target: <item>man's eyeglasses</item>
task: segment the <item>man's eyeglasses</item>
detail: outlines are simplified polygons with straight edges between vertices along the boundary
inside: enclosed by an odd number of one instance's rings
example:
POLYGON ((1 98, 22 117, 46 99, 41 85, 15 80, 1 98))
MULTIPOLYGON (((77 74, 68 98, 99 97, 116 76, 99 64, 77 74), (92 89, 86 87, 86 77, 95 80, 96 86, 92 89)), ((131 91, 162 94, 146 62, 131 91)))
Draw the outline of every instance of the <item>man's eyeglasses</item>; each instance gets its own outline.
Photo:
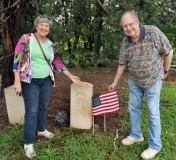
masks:
POLYGON ((122 24, 123 29, 127 29, 129 26, 130 28, 133 27, 136 21, 127 25, 125 25, 123 26, 122 24))
POLYGON ((52 20, 52 18, 46 15, 41 15, 38 17, 43 18, 47 18, 48 20, 52 20))

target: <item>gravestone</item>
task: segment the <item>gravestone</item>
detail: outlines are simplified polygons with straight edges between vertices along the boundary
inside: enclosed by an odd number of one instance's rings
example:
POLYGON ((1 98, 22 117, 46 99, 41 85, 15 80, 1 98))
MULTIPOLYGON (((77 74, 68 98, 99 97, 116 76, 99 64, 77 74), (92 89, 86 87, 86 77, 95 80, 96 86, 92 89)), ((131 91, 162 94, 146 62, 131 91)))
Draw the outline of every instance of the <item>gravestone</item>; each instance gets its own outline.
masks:
POLYGON ((4 89, 6 103, 8 115, 9 123, 12 124, 17 123, 21 125, 25 124, 24 123, 24 102, 22 96, 20 96, 16 95, 16 93, 13 87, 14 86, 11 86, 4 89))
POLYGON ((91 129, 92 123, 92 103, 91 98, 93 95, 93 85, 89 83, 85 82, 83 82, 79 85, 74 84, 71 84, 71 98, 70 121, 70 125, 75 128, 82 129, 91 129))

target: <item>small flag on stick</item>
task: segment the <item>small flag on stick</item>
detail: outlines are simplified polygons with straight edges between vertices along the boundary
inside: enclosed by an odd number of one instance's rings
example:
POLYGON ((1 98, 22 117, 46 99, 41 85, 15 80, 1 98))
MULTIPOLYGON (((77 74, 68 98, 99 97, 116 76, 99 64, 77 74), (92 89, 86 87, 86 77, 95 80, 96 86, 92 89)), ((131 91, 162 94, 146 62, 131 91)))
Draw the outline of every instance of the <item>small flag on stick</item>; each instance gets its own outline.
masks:
POLYGON ((116 91, 112 91, 114 92, 110 92, 102 94, 101 95, 92 97, 92 107, 93 105, 92 112, 92 116, 103 116, 101 115, 116 113, 119 109, 119 105, 117 93, 116 91))

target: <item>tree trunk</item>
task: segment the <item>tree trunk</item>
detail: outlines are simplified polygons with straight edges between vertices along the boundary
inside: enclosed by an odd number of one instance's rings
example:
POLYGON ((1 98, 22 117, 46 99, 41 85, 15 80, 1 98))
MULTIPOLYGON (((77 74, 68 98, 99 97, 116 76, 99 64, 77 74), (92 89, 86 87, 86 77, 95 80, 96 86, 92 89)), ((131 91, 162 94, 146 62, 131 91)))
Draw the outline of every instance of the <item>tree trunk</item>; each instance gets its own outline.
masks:
MULTIPOLYGON (((13 37, 12 31, 13 31, 12 25, 10 23, 10 18, 7 18, 11 15, 12 11, 13 10, 8 10, 4 15, 2 21, 6 21, 3 23, 2 24, 2 41, 3 51, 2 56, 7 56, 13 53, 14 45, 11 37, 13 37)), ((13 56, 11 56, 8 58, 3 59, 2 64, 2 78, 1 93, 2 98, 4 95, 4 88, 5 88, 13 84, 14 78, 12 68, 13 56)), ((2 10, 5 8, 7 8, 9 4, 6 0, 2 0, 1 2, 2 10)), ((10 6, 12 4, 11 2, 10 6)))
MULTIPOLYGON (((102 23, 103 23, 102 17, 103 17, 101 8, 97 2, 96 4, 96 13, 94 23, 94 51, 97 55, 98 57, 100 54, 101 38, 102 23)), ((101 0, 102 5, 104 2, 104 0, 101 0)))
POLYGON ((1 3, 1 8, 2 10, 6 8, 9 8, 5 11, 1 13, 4 15, 2 19, 2 43, 3 51, 2 56, 5 57, 9 57, 2 60, 2 78, 1 93, 1 97, 5 96, 4 95, 4 88, 5 88, 13 84, 14 83, 13 64, 13 58, 14 58, 13 54, 15 46, 18 40, 25 31, 26 22, 25 17, 26 7, 29 1, 30 0, 27 0, 20 2, 19 7, 18 9, 17 6, 11 7, 16 0, 9 0, 9 2, 6 0, 2 0, 1 3), (12 53, 12 56, 8 56, 11 55, 12 53))

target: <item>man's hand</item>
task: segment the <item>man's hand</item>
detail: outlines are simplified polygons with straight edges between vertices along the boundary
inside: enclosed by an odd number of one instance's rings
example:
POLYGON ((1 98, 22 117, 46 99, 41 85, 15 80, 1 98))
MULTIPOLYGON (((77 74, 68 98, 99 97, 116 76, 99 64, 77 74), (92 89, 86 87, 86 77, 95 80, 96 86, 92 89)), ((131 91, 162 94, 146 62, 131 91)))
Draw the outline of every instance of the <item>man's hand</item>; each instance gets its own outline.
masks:
POLYGON ((163 81, 164 81, 168 74, 167 72, 165 75, 164 73, 164 76, 163 81))
POLYGON ((109 86, 109 91, 112 92, 114 91, 117 84, 113 83, 109 86))

